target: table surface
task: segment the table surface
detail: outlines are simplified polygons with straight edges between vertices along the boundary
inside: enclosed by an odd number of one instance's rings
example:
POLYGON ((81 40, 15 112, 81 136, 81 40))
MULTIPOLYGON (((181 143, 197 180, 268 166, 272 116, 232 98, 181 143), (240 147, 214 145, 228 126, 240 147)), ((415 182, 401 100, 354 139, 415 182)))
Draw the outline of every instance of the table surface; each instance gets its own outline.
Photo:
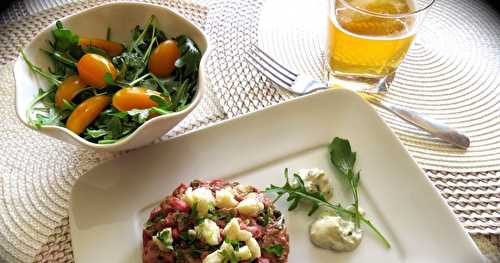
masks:
MULTIPOLYGON (((0 200, 0 261, 12 262, 51 261, 66 262, 72 260, 67 215, 68 198, 73 182, 87 170, 103 161, 115 157, 107 154, 99 155, 75 148, 57 154, 77 154, 82 160, 74 160, 70 158, 48 165, 42 162, 53 162, 51 150, 58 149, 61 143, 48 139, 20 126, 12 110, 5 106, 11 104, 13 87, 11 68, 15 51, 30 39, 16 40, 20 37, 13 24, 30 17, 35 24, 25 21, 26 33, 30 37, 49 20, 79 10, 79 3, 71 4, 72 0, 24 0, 12 2, 9 8, 0 13, 0 66, 0 73, 11 85, 0 91, 0 111, 10 116, 0 122, 5 129, 0 130, 0 145, 3 149, 16 148, 14 155, 0 157, 0 200), (37 145, 19 146, 11 137, 18 132, 26 135, 25 140, 37 145), (41 158, 36 165, 24 167, 23 162, 36 157, 41 158), (46 11, 59 6, 63 6, 65 11, 46 11), (38 157, 46 152, 47 157, 38 157), (64 171, 64 175, 57 174, 64 171)), ((269 19, 273 6, 283 4, 283 0, 251 1, 242 0, 224 1, 202 0, 183 10, 185 3, 178 0, 166 0, 168 6, 182 9, 183 13, 201 25, 216 41, 216 53, 211 60, 209 76, 212 76, 209 96, 190 118, 165 137, 170 137, 289 99, 294 96, 276 90, 270 82, 260 75, 252 75, 256 81, 236 77, 230 80, 218 76, 225 71, 237 75, 239 68, 244 68, 239 60, 229 61, 222 38, 242 39, 263 46, 284 63, 300 72, 315 74, 313 65, 319 54, 312 54, 308 59, 293 61, 274 49, 281 37, 288 37, 286 30, 273 28, 269 19), (260 87, 259 91, 241 87, 256 85, 260 87), (207 6, 208 10, 197 8, 196 4, 207 6)), ((495 169, 479 169, 489 165, 500 168, 500 160, 494 159, 484 165, 478 165, 476 170, 458 172, 445 169, 426 169, 426 173, 436 188, 448 202, 465 228, 472 236, 485 255, 493 262, 500 262, 500 172, 495 169)), ((500 53, 500 48, 489 43, 498 43, 500 34, 492 29, 492 34, 486 35, 498 22, 488 6, 480 1, 469 3, 465 0, 442 0, 433 14, 433 23, 444 25, 447 21, 442 17, 456 9, 477 15, 483 12, 484 16, 466 21, 467 25, 459 24, 453 29, 468 32, 477 28, 474 38, 461 40, 468 43, 483 45, 484 53, 473 53, 486 61, 494 61, 500 53)), ((386 112, 379 111, 381 115, 396 132, 416 159, 424 168, 428 168, 425 157, 436 153, 421 153, 412 141, 417 139, 406 134, 417 133, 418 140, 428 138, 402 125, 386 112)), ((426 67, 412 56, 425 49, 425 39, 418 43, 402 67, 411 71, 412 66, 426 67)), ((403 74, 394 90, 395 97, 388 97, 404 104, 397 95, 404 94, 404 86, 409 85, 403 74)), ((297 30, 304 30, 310 37, 297 45, 316 45, 314 32, 297 24, 297 30)), ((437 26, 434 35, 444 38, 438 34, 446 26, 437 26)), ((93 0, 80 4, 92 6, 101 0, 93 0)), ((500 71, 500 63, 488 65, 500 71)), ((492 81, 492 85, 500 90, 500 83, 492 81)), ((446 67, 454 67, 453 63, 443 62, 446 67)), ((490 147, 500 148, 500 141, 490 147)), ((293 43, 283 48, 295 48, 293 43)), ((151 0, 163 4, 162 0, 151 0)), ((442 48, 446 51, 446 44, 442 48)))

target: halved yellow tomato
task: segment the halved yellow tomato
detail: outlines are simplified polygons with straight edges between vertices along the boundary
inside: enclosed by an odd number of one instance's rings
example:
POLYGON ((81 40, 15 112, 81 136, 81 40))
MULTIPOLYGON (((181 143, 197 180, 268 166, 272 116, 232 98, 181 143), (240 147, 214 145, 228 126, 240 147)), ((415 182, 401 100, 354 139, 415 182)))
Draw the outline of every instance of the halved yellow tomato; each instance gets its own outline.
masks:
POLYGON ((134 109, 146 109, 158 106, 157 103, 150 99, 151 95, 161 96, 161 93, 148 89, 140 87, 128 87, 120 90, 114 94, 112 101, 113 106, 120 111, 128 111, 134 109))
POLYGON ((175 64, 176 60, 180 57, 180 51, 177 46, 177 43, 173 40, 166 40, 158 45, 153 51, 150 56, 148 64, 148 68, 150 72, 159 77, 167 77, 173 72, 175 68, 175 64))
POLYGON ((110 96, 104 95, 97 95, 86 100, 79 104, 71 114, 68 119, 66 123, 66 127, 70 130, 77 134, 81 134, 99 115, 106 107, 110 104, 111 100, 110 96))
POLYGON ((106 58, 102 56, 95 54, 88 53, 82 56, 77 64, 77 67, 80 79, 87 84, 91 86, 99 88, 103 88, 107 86, 107 84, 103 77, 108 73, 111 74, 113 80, 115 80, 117 73, 116 69, 112 63, 106 58))
POLYGON ((55 96, 55 105, 60 109, 62 109, 64 104, 64 100, 68 101, 69 102, 80 92, 86 87, 86 84, 82 81, 80 79, 76 74, 65 79, 58 87, 55 96))
POLYGON ((124 48, 122 44, 115 42, 107 40, 101 39, 95 39, 80 37, 79 42, 80 45, 86 47, 96 47, 101 49, 105 51, 111 56, 117 56, 121 54, 122 53, 124 48))

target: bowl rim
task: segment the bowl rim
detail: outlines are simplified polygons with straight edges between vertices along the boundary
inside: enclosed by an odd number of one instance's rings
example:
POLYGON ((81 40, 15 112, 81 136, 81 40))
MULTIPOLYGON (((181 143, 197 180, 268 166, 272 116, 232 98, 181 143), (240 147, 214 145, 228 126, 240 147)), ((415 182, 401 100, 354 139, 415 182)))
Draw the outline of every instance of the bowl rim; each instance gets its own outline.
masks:
MULTIPOLYGON (((199 85, 207 82, 205 70, 207 61, 210 53, 212 49, 210 39, 202 29, 189 20, 184 17, 176 11, 168 7, 157 4, 134 2, 114 2, 112 3, 107 3, 86 9, 80 11, 66 16, 57 20, 62 22, 76 16, 80 16, 97 9, 106 8, 112 6, 148 6, 161 9, 182 20, 199 32, 204 37, 206 44, 206 48, 199 63, 197 90, 195 95, 188 107, 180 111, 171 114, 158 116, 150 119, 143 123, 133 132, 127 136, 109 144, 101 144, 90 142, 71 131, 65 127, 51 125, 43 126, 39 128, 35 128, 30 125, 21 117, 21 113, 19 108, 16 75, 14 69, 15 91, 14 99, 16 116, 24 125, 31 129, 41 133, 44 131, 50 132, 55 131, 63 132, 71 137, 77 143, 86 147, 98 150, 111 150, 123 147, 128 144, 131 140, 137 136, 137 133, 154 123, 167 119, 185 115, 183 119, 197 106, 203 95, 205 89, 205 85, 199 85)), ((33 39, 23 47, 23 51, 36 39, 43 33, 55 26, 56 21, 54 21, 47 26, 35 35, 33 39)), ((15 69, 20 63, 25 63, 19 53, 14 65, 15 69)), ((153 138, 152 141, 158 138, 153 138)))

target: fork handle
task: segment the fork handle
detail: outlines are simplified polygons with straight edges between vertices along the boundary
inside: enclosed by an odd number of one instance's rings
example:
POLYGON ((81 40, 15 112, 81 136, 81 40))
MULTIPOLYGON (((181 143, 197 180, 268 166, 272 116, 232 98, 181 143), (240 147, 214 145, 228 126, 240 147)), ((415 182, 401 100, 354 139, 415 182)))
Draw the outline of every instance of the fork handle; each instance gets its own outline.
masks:
POLYGON ((407 109, 399 107, 389 103, 378 100, 374 98, 369 98, 368 101, 385 109, 393 113, 403 119, 412 124, 449 143, 463 149, 467 149, 470 145, 470 141, 468 137, 445 124, 430 117, 420 113, 407 109))

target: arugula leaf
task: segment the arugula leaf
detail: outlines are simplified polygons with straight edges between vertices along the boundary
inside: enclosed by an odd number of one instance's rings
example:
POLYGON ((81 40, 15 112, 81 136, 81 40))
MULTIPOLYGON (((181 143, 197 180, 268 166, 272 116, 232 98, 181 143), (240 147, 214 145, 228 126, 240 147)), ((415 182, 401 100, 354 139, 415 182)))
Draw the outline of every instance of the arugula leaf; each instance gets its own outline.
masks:
POLYGON ((106 72, 104 76, 104 80, 106 83, 106 84, 111 86, 112 85, 117 85, 113 79, 112 75, 110 74, 112 73, 106 72))
POLYGON ((225 238, 224 241, 226 243, 230 245, 235 249, 239 249, 240 245, 240 241, 236 240, 232 240, 232 239, 225 238))
POLYGON ((161 111, 157 113, 171 113, 172 111, 175 107, 170 101, 168 101, 161 97, 156 95, 151 95, 149 98, 158 104, 158 107, 153 108, 156 110, 160 110, 161 111))
POLYGON ((23 50, 20 50, 20 53, 23 59, 31 70, 47 80, 51 85, 60 86, 61 82, 60 78, 62 78, 62 76, 55 75, 51 73, 43 71, 40 67, 34 65, 27 57, 23 50))
POLYGON ((150 109, 150 113, 155 113, 161 115, 171 114, 173 112, 169 111, 156 107, 154 107, 150 109))
POLYGON ((111 144, 116 142, 117 141, 119 140, 109 139, 102 139, 104 140, 100 140, 96 143, 101 144, 111 144))
POLYGON ((214 209, 208 212, 208 218, 214 221, 221 220, 228 222, 228 221, 236 216, 236 211, 233 210, 235 209, 230 209, 226 211, 222 210, 216 210, 214 209))
POLYGON ((196 235, 192 235, 187 232, 189 231, 183 231, 185 232, 181 232, 180 236, 181 240, 182 240, 188 244, 188 245, 193 244, 196 240, 197 239, 196 235))
POLYGON ((353 206, 355 210, 354 221, 356 226, 359 227, 360 225, 359 199, 358 188, 360 177, 360 172, 354 173, 354 166, 356 159, 356 153, 351 151, 351 147, 349 141, 341 138, 335 137, 329 146, 330 154, 330 158, 332 163, 340 172, 346 180, 350 187, 352 192, 354 201, 353 206))
POLYGON ((167 228, 165 228, 165 229, 158 233, 155 237, 164 245, 166 249, 173 250, 173 241, 171 229, 167 228))
POLYGON ((52 30, 53 35, 55 40, 54 43, 54 49, 58 51, 63 51, 63 52, 67 51, 71 48, 77 46, 79 42, 79 36, 70 30, 64 27, 62 23, 63 22, 57 21, 56 24, 56 29, 52 30))
POLYGON ((222 263, 223 262, 238 263, 238 260, 234 251, 221 250, 220 252, 223 257, 222 263))
POLYGON ((63 99, 63 110, 67 110, 72 111, 76 108, 76 104, 75 104, 70 101, 66 101, 68 100, 63 99))
POLYGON ((44 49, 40 49, 46 54, 53 59, 66 65, 67 66, 74 68, 76 68, 77 61, 73 58, 62 53, 57 51, 49 51, 44 49))
POLYGON ((150 114, 150 110, 148 109, 142 109, 144 110, 138 109, 133 109, 128 111, 127 112, 129 116, 131 116, 136 117, 136 121, 141 124, 143 123, 149 118, 150 114))
POLYGON ((196 221, 198 218, 198 211, 197 209, 198 203, 193 203, 193 204, 190 211, 189 216, 189 220, 196 222, 196 221))
POLYGON ((350 170, 354 170, 354 165, 356 161, 356 153, 351 151, 351 147, 349 141, 341 138, 335 137, 329 146, 331 161, 338 170, 345 174, 348 174, 350 170))
POLYGON ((118 64, 123 63, 127 65, 127 69, 130 68, 139 68, 144 66, 145 64, 142 58, 141 54, 135 53, 124 52, 119 56, 114 56, 112 60, 114 64, 118 64))
POLYGON ((157 78, 154 74, 150 73, 148 74, 150 78, 146 79, 143 83, 143 86, 145 86, 153 90, 161 91, 162 95, 165 97, 169 97, 176 92, 176 87, 180 85, 180 82, 177 81, 172 78, 163 79, 157 78))
POLYGON ((198 72, 198 69, 201 58, 201 53, 198 48, 196 44, 193 40, 188 37, 184 35, 179 35, 175 40, 179 49, 181 54, 178 60, 176 60, 175 64, 177 68, 183 68, 183 76, 188 76, 198 72))
POLYGON ((33 108, 29 114, 28 119, 28 124, 37 129, 41 128, 43 126, 60 126, 64 125, 63 120, 69 117, 70 111, 61 111, 54 107, 48 108, 33 108))
POLYGON ((92 138, 97 138, 102 137, 108 134, 109 132, 103 129, 99 129, 95 130, 88 129, 85 131, 85 135, 90 136, 92 138))
POLYGON ((114 116, 108 121, 107 126, 109 131, 111 131, 111 133, 114 138, 119 138, 122 133, 122 124, 119 117, 114 116))
POLYGON ((267 253, 274 254, 279 257, 283 255, 284 249, 282 245, 280 244, 273 244, 273 245, 266 247, 263 248, 267 253))
POLYGON ((174 99, 172 103, 174 108, 180 108, 178 107, 182 108, 176 110, 179 111, 183 109, 187 104, 188 103, 189 95, 188 91, 190 87, 188 80, 185 80, 181 85, 177 87, 176 93, 174 99))

